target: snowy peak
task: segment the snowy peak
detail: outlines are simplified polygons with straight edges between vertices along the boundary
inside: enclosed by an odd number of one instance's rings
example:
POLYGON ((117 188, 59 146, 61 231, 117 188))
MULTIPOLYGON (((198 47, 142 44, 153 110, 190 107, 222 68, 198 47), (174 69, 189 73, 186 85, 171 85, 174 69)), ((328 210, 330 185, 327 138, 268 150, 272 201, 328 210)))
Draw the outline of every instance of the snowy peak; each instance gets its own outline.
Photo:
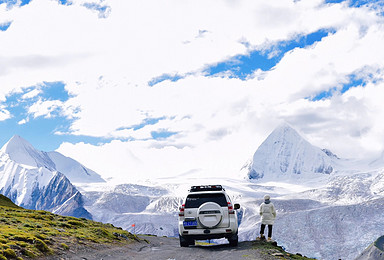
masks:
POLYGON ((274 130, 269 136, 267 139, 271 138, 276 139, 284 139, 293 141, 297 141, 304 140, 298 133, 296 130, 286 123, 283 123, 274 129, 274 130))
POLYGON ((17 135, 15 135, 4 145, 0 151, 0 156, 2 156, 2 160, 0 161, 0 166, 2 161, 5 162, 9 160, 19 165, 20 167, 28 169, 38 168, 45 168, 52 172, 60 172, 66 176, 71 182, 76 183, 105 182, 100 175, 84 166, 78 162, 57 152, 45 152, 36 150, 28 141, 17 135))
POLYGON ((2 147, 1 152, 8 155, 11 160, 17 163, 34 167, 43 167, 47 168, 51 170, 55 169, 55 166, 51 159, 48 157, 46 153, 36 150, 28 141, 17 135, 15 135, 2 147))
POLYGON ((33 146, 27 141, 18 135, 14 135, 1 149, 2 152, 5 153, 9 154, 13 154, 18 151, 22 151, 23 148, 24 150, 24 152, 28 150, 34 150, 33 146))
POLYGON ((250 179, 279 179, 283 178, 294 179, 298 178, 319 176, 319 174, 329 174, 333 171, 332 160, 324 151, 312 145, 297 133, 297 131, 287 124, 282 124, 274 130, 260 146, 255 153, 253 159, 251 167, 248 175, 250 179))

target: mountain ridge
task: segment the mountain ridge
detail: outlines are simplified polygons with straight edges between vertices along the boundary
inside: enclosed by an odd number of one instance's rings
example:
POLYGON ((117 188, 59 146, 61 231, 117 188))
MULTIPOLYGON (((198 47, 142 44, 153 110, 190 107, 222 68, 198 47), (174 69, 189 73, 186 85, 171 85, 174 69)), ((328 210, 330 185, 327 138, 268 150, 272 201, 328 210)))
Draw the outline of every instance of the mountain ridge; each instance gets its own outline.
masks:
POLYGON ((254 154, 252 162, 250 165, 248 175, 249 179, 269 179, 294 178, 299 176, 311 178, 312 177, 317 177, 321 174, 329 175, 333 172, 335 167, 333 162, 337 157, 332 154, 329 150, 324 151, 319 148, 312 145, 300 135, 292 127, 285 123, 277 127, 258 148, 254 154))
POLYGON ((72 183, 69 178, 71 178, 77 181, 90 182, 93 180, 96 182, 105 182, 98 174, 86 168, 74 160, 64 156, 56 152, 49 153, 37 150, 27 141, 18 135, 14 135, 0 150, 0 193, 8 197, 19 206, 30 209, 46 210, 54 212, 58 214, 67 215, 92 219, 92 215, 84 208, 84 202, 82 195, 72 183), (68 178, 65 174, 66 170, 68 174, 68 178), (61 171, 57 171, 58 167, 61 171))
POLYGON ((87 183, 90 182, 106 182, 100 175, 71 158, 67 157, 56 151, 46 152, 37 150, 25 139, 18 135, 14 135, 0 150, 0 153, 8 155, 11 160, 25 167, 32 167, 38 168, 43 167, 48 169, 51 171, 57 171, 63 173, 72 183, 81 182, 87 183))

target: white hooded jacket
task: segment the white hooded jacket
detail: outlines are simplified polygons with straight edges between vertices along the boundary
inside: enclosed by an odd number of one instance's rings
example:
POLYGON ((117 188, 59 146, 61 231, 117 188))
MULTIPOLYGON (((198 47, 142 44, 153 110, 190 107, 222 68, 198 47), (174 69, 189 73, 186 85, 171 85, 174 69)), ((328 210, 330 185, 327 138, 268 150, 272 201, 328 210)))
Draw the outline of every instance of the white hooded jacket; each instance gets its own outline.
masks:
POLYGON ((273 225, 276 217, 276 211, 274 206, 271 202, 267 204, 265 202, 260 205, 260 209, 261 223, 267 225, 273 225))

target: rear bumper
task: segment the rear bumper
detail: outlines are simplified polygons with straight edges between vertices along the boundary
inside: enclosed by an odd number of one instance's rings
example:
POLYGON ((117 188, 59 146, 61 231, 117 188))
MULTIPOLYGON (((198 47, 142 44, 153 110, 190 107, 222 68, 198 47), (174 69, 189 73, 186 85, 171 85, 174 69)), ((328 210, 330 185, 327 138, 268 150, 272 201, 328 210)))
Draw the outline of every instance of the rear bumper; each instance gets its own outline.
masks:
POLYGON ((180 229, 179 227, 179 235, 183 237, 197 240, 214 239, 225 238, 229 238, 237 234, 237 227, 216 228, 210 229, 197 228, 195 229, 186 229, 181 227, 180 229))
POLYGON ((183 237, 187 239, 200 240, 215 239, 226 238, 230 238, 237 234, 229 233, 223 233, 219 234, 219 233, 217 234, 186 234, 180 235, 183 237))

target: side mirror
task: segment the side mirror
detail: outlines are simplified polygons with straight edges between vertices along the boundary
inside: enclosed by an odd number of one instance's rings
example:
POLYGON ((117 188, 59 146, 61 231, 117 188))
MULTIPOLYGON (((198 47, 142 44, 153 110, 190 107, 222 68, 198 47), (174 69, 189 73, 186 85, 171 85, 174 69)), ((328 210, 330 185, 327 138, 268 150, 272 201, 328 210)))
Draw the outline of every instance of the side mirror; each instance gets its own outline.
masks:
POLYGON ((236 204, 238 203, 234 204, 234 208, 235 210, 240 209, 240 204, 236 204))

